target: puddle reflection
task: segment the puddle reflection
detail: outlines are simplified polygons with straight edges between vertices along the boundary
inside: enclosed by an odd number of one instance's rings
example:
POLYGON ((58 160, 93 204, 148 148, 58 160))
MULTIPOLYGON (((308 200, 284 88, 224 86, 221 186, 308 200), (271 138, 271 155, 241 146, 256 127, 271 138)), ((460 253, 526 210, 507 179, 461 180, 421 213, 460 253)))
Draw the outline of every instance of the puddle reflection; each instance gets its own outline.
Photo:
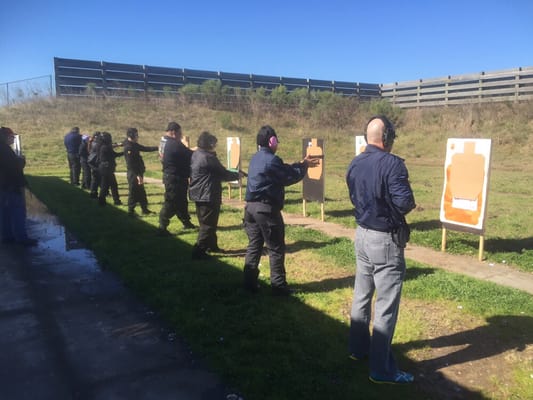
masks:
POLYGON ((79 265, 92 269, 100 269, 94 254, 80 243, 74 235, 65 229, 56 217, 50 213, 46 207, 33 195, 26 196, 27 206, 27 226, 30 236, 38 239, 38 247, 50 254, 51 258, 59 258, 73 262, 79 265))

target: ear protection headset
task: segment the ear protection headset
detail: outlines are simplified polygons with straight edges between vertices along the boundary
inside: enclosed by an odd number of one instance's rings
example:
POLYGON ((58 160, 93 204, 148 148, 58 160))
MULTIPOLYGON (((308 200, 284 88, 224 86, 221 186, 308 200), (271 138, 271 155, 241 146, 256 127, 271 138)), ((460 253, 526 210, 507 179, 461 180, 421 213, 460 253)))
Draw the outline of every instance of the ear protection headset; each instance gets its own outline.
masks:
POLYGON ((126 133, 128 138, 134 139, 138 137, 138 130, 135 128, 128 128, 126 133))
POLYGON ((278 141, 276 136, 271 136, 269 139, 268 144, 269 148, 273 151, 276 151, 278 146, 278 141))
MULTIPOLYGON (((385 148, 390 148, 393 144, 396 137, 395 130, 393 125, 386 116, 382 115, 378 115, 371 117, 367 123, 367 127, 373 120, 378 119, 382 121, 385 127, 382 137, 382 143, 385 148)), ((368 143, 367 139, 366 128, 365 130, 364 137, 366 142, 368 143)))
POLYGON ((257 135, 257 145, 263 147, 267 147, 274 152, 276 151, 279 142, 275 130, 270 126, 265 124, 259 131, 257 135))

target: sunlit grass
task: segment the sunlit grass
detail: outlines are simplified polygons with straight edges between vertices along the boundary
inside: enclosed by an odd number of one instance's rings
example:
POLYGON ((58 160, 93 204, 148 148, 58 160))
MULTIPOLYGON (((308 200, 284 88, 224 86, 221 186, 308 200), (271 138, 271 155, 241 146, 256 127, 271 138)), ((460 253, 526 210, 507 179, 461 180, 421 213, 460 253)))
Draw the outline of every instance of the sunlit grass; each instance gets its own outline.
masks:
MULTIPOLYGON (((81 241, 94 251, 101 265, 115 271, 189 343, 194 351, 205 356, 212 367, 249 398, 279 399, 428 398, 418 387, 394 388, 370 385, 367 380, 367 366, 350 363, 346 357, 348 325, 354 274, 353 242, 349 239, 327 237, 322 233, 298 227, 287 227, 287 270, 289 283, 300 291, 294 298, 282 300, 269 296, 268 257, 262 257, 260 281, 263 293, 254 297, 247 296, 241 288, 244 250, 248 241, 242 226, 242 211, 223 206, 219 232, 220 246, 233 252, 205 262, 193 262, 190 258, 191 247, 196 239, 196 231, 182 231, 180 222, 173 219, 169 228, 176 237, 160 238, 154 235, 158 222, 158 215, 134 219, 126 217, 127 206, 101 208, 81 190, 67 184, 66 158, 62 143, 63 135, 75 124, 84 131, 109 130, 116 139, 123 138, 126 127, 138 126, 143 144, 156 145, 167 122, 172 119, 179 121, 194 143, 199 132, 207 127, 220 138, 241 135, 243 169, 247 169, 248 161, 255 148, 255 134, 260 124, 270 123, 277 128, 282 140, 279 153, 286 163, 301 159, 301 137, 326 137, 326 220, 354 228, 355 224, 344 181, 345 170, 353 155, 353 131, 341 132, 270 114, 266 117, 232 115, 239 129, 236 133, 222 127, 217 112, 200 107, 185 109, 172 104, 96 103, 51 101, 0 111, 3 123, 22 133, 28 173, 31 188, 81 241)), ((519 345, 530 346, 533 310, 531 295, 410 262, 394 344, 401 363, 416 370, 418 361, 429 350, 428 335, 445 336, 458 327, 478 329, 482 339, 506 343, 498 351, 512 354, 503 367, 514 373, 504 389, 495 384, 493 398, 508 398, 507 393, 530 394, 531 353, 513 351, 519 345)), ((495 143, 488 210, 485 253, 488 260, 510 264, 533 272, 533 215, 529 202, 532 192, 533 171, 529 164, 530 152, 514 152, 513 148, 495 143)), ((443 144, 455 125, 453 112, 445 109, 438 123, 450 125, 444 128, 428 123, 421 127, 407 114, 395 151, 406 159, 418 207, 407 217, 413 228, 411 242, 440 250, 441 234, 439 212, 442 183, 443 144)), ((478 237, 449 231, 447 252, 477 256, 478 237)), ((302 214, 301 183, 287 188, 286 213, 302 214)), ((151 210, 160 212, 164 189, 158 184, 146 184, 151 210)), ((161 178, 161 165, 155 153, 146 153, 145 158, 148 177, 161 178)), ((320 218, 320 204, 312 202, 307 204, 307 216, 320 218)), ((120 192, 125 205, 127 197, 125 178, 119 174, 120 192)), ((119 158, 118 172, 125 172, 124 162, 119 158)), ((224 148, 219 148, 219 157, 224 160, 224 148)))

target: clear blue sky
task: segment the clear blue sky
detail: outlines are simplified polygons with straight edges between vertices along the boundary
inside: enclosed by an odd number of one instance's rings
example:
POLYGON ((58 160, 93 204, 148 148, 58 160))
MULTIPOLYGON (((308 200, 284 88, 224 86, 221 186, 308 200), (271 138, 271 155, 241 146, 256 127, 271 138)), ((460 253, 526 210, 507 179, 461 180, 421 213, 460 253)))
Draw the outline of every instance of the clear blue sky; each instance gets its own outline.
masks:
POLYGON ((90 1, 38 0, 6 0, 0 7, 0 83, 53 74, 53 57, 218 71, 371 83, 387 83, 514 68, 533 65, 533 0, 374 0, 271 0, 267 1, 241 0, 173 0, 131 1, 97 0, 90 1))

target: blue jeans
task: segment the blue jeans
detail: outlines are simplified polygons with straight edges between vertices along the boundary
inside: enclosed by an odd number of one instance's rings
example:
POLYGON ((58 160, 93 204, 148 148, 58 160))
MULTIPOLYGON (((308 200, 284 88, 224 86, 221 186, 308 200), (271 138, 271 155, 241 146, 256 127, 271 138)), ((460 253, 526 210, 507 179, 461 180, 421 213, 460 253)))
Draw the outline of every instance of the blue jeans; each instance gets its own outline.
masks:
POLYGON ((403 249, 398 247, 392 240, 390 233, 376 231, 358 227, 356 231, 355 246, 357 265, 351 314, 349 345, 350 353, 359 358, 369 357, 370 375, 381 379, 393 379, 398 370, 391 346, 398 315, 402 287, 406 268, 403 249), (371 314, 372 300, 376 292, 372 336, 369 329, 371 314))
POLYGON ((22 242, 28 239, 26 231, 26 214, 25 191, 23 187, 19 189, 2 191, 0 193, 0 216, 2 235, 2 241, 11 241, 22 242))

